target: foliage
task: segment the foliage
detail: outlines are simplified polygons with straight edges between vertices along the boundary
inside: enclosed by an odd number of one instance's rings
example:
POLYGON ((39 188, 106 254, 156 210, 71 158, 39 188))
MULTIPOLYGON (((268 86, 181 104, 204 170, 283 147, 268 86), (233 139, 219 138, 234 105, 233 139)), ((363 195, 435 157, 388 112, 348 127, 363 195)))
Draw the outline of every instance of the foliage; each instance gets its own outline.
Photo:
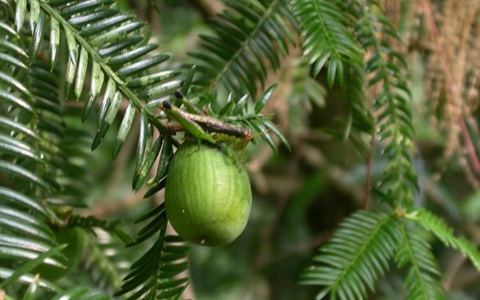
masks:
POLYGON ((399 236, 394 215, 386 215, 380 212, 359 212, 345 220, 327 245, 321 248, 321 254, 314 258, 315 262, 324 264, 324 266, 312 268, 305 273, 302 279, 303 284, 318 284, 327 286, 316 298, 323 298, 329 291, 333 295, 338 295, 342 299, 361 299, 367 296, 366 285, 373 291, 375 281, 388 270, 389 260, 393 257, 394 251, 398 244, 399 236))
POLYGON ((328 60, 328 72, 327 81, 329 86, 332 87, 336 77, 341 85, 344 80, 344 64, 362 65, 363 63, 359 46, 355 42, 351 33, 346 26, 346 16, 336 4, 328 1, 294 1, 294 10, 295 16, 299 21, 299 26, 302 30, 304 53, 310 56, 310 62, 313 66, 313 73, 316 77, 328 60))
POLYGON ((219 14, 217 19, 210 21, 216 36, 201 35, 202 43, 201 48, 204 52, 191 52, 191 56, 198 59, 203 63, 198 65, 198 69, 201 75, 196 82, 204 89, 215 91, 221 84, 228 90, 242 96, 247 90, 252 97, 257 94, 257 81, 264 85, 268 75, 268 69, 267 62, 275 71, 281 67, 281 55, 288 55, 290 44, 295 42, 291 27, 294 23, 286 0, 267 0, 265 1, 248 1, 226 2, 230 9, 219 14))
POLYGON ((405 284, 410 292, 408 299, 444 299, 444 291, 439 281, 439 276, 442 274, 431 251, 429 244, 422 240, 421 236, 415 232, 407 232, 403 225, 401 228, 402 240, 397 253, 396 260, 399 267, 403 267, 408 264, 410 267, 407 276, 405 280, 405 284))

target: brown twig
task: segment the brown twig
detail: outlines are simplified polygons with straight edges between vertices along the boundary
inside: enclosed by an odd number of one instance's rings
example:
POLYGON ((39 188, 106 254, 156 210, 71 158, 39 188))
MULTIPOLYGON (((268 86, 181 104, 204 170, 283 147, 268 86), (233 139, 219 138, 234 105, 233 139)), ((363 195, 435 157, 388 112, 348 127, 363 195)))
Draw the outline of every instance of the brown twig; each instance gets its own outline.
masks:
MULTIPOLYGON (((370 147, 368 156, 366 160, 366 165, 367 171, 365 180, 364 193, 364 198, 363 207, 366 211, 369 207, 370 203, 370 199, 371 193, 370 194, 371 181, 371 172, 373 159, 373 155, 375 143, 375 127, 372 131, 371 136, 370 147)), ((378 94, 380 89, 380 85, 381 84, 377 83, 374 88, 373 95, 376 98, 378 94)))
POLYGON ((371 136, 370 149, 366 162, 367 171, 365 180, 365 184, 364 199, 363 207, 366 211, 369 208, 370 198, 371 174, 373 155, 373 153, 375 136, 375 132, 373 132, 371 136))
POLYGON ((457 252, 451 256, 444 272, 444 278, 442 282, 443 286, 446 291, 450 290, 453 282, 459 271, 464 264, 466 260, 466 258, 460 253, 457 252))
POLYGON ((105 200, 97 202, 95 206, 90 210, 85 211, 80 215, 85 216, 93 216, 100 219, 103 219, 112 215, 119 212, 127 211, 128 209, 138 205, 139 203, 144 201, 143 196, 148 189, 144 187, 136 193, 132 192, 128 195, 118 200, 105 200))
POLYGON ((459 118, 459 123, 465 146, 470 159, 475 176, 478 178, 480 177, 480 164, 475 148, 473 144, 469 133, 464 119, 460 117, 459 118))
MULTIPOLYGON (((459 95, 456 84, 452 83, 454 82, 450 71, 451 69, 446 59, 446 55, 443 50, 444 48, 443 38, 439 34, 439 32, 434 20, 430 0, 422 0, 422 2, 425 14, 425 18, 429 28, 432 36, 436 43, 436 48, 439 53, 440 60, 441 66, 443 70, 446 82, 451 84, 446 84, 451 91, 452 95, 459 95)), ((477 177, 480 177, 480 163, 466 126, 463 114, 460 112, 457 118, 461 128, 461 132, 465 145, 467 149, 468 155, 473 165, 474 171, 477 177)))
POLYGON ((363 201, 362 196, 362 189, 358 186, 348 181, 346 172, 341 168, 333 164, 329 163, 320 150, 315 147, 311 146, 307 144, 300 144, 298 148, 303 161, 309 165, 318 169, 325 170, 326 174, 331 182, 333 186, 346 193, 352 199, 354 204, 359 207, 361 206, 363 201))
POLYGON ((202 14, 204 18, 205 19, 209 19, 213 17, 218 13, 220 13, 223 9, 224 5, 223 5, 222 1, 216 0, 190 0, 191 3, 197 7, 202 14))
POLYGON ((256 266, 257 269, 261 269, 266 267, 269 265, 295 254, 304 252, 311 249, 319 247, 328 241, 332 237, 334 230, 331 230, 327 232, 313 237, 305 242, 299 243, 294 247, 283 251, 278 253, 270 258, 259 261, 256 266))
MULTIPOLYGON (((445 290, 450 290, 458 280, 460 274, 459 272, 465 264, 467 260, 461 253, 457 253, 454 259, 450 259, 451 262, 446 269, 444 278, 443 283, 445 290)), ((477 246, 480 244, 480 231, 474 223, 468 222, 464 227, 466 231, 471 238, 472 242, 477 246)), ((472 284, 474 282, 478 282, 478 272, 474 272, 475 276, 466 276, 465 280, 466 279, 470 279, 463 282, 464 285, 472 284)), ((456 286, 458 289, 458 282, 456 286)))
POLYGON ((212 117, 194 114, 186 112, 176 107, 171 105, 165 101, 160 108, 168 115, 173 112, 183 118, 192 121, 196 123, 209 132, 215 132, 230 135, 241 138, 247 139, 251 138, 251 131, 242 127, 229 124, 212 117))

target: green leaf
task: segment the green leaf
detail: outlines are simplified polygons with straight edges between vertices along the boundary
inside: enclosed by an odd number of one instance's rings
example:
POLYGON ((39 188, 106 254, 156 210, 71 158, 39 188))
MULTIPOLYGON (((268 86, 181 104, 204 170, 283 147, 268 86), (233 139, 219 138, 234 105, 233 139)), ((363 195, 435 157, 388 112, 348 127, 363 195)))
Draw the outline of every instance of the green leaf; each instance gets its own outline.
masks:
POLYGON ((14 177, 19 178, 28 182, 31 182, 48 191, 51 187, 51 185, 37 175, 33 173, 29 170, 25 168, 15 164, 5 161, 0 160, 0 171, 1 171, 14 177))
POLYGON ((40 11, 38 18, 38 20, 34 23, 36 23, 35 30, 33 34, 33 40, 31 45, 30 58, 33 62, 36 58, 40 49, 40 47, 43 41, 45 24, 45 15, 44 11, 40 11))
POLYGON ((244 95, 244 96, 240 98, 240 99, 235 106, 233 110, 233 115, 237 115, 241 113, 247 105, 248 95, 244 95))
POLYGON ((137 62, 131 64, 127 66, 120 68, 117 72, 118 76, 124 77, 131 76, 146 70, 159 64, 169 59, 170 57, 171 56, 165 54, 161 54, 150 58, 146 58, 137 62))
POLYGON ((108 108, 106 116, 104 121, 110 125, 112 124, 118 112, 120 106, 123 100, 123 98, 121 92, 117 91, 114 96, 108 108))
POLYGON ((154 195, 156 193, 160 191, 164 188, 165 188, 166 184, 166 177, 165 177, 159 181, 156 185, 149 189, 145 194, 143 198, 147 198, 154 195))
POLYGON ((168 79, 172 78, 180 74, 180 72, 176 71, 164 71, 160 72, 133 79, 127 82, 127 86, 133 88, 139 88, 146 87, 165 80, 168 79))
POLYGON ((264 120, 263 123, 264 126, 266 126, 267 130, 273 132, 287 148, 290 152, 291 151, 291 147, 287 139, 286 138, 280 131, 274 123, 269 120, 264 120))
MULTIPOLYGON (((17 79, 10 76, 2 72, 0 72, 0 82, 2 82, 8 86, 9 86, 15 89, 20 92, 25 96, 26 96, 30 99, 33 99, 33 96, 29 90, 19 81, 17 79)), ((5 99, 9 98, 10 99, 18 99, 18 98, 13 95, 4 95, 3 98, 5 99)), ((20 99, 18 100, 24 102, 23 100, 20 99)), ((1 90, 2 94, 4 94, 3 90, 2 92, 1 90)))
POLYGON ((0 101, 6 102, 8 105, 12 105, 23 109, 29 112, 34 112, 33 107, 27 102, 9 93, 4 92, 0 91, 0 101))
POLYGON ((265 141, 272 149, 276 154, 278 150, 278 149, 275 143, 268 133, 267 128, 263 125, 261 121, 257 121, 253 120, 251 121, 246 121, 255 131, 257 135, 259 135, 261 139, 265 141))
POLYGON ((19 0, 16 2, 15 21, 15 29, 17 33, 20 33, 20 31, 23 26, 25 18, 27 4, 27 0, 19 0))
POLYGON ((83 27, 80 31, 80 34, 85 37, 89 37, 107 30, 133 18, 133 16, 127 15, 115 15, 111 17, 108 17, 95 23, 91 23, 91 25, 87 27, 83 27))
POLYGON ((39 19, 40 13, 40 5, 38 0, 30 0, 30 24, 31 32, 34 33, 39 19))
POLYGON ((37 293, 40 291, 39 286, 39 276, 38 278, 34 278, 33 282, 30 284, 22 299, 23 300, 34 300, 38 295, 37 293))
POLYGON ((155 182, 158 182, 167 174, 168 170, 169 163, 171 159, 173 156, 173 149, 171 137, 165 137, 164 142, 159 160, 155 178, 155 182))
POLYGON ((182 87, 181 91, 183 95, 187 95, 193 80, 195 74, 196 68, 196 67, 197 66, 193 65, 187 74, 185 78, 185 81, 182 87))
POLYGON ((7 35, 11 35, 17 38, 18 38, 18 35, 14 29, 10 26, 3 22, 0 22, 0 32, 3 32, 7 34, 7 35))
POLYGON ((88 288, 82 287, 76 287, 69 290, 62 294, 60 294, 56 297, 51 300, 75 300, 84 295, 88 292, 88 288))
POLYGON ((4 135, 0 134, 0 151, 6 153, 10 154, 14 156, 21 157, 33 160, 41 164, 45 164, 41 157, 37 150, 33 148, 29 145, 24 142, 18 140, 4 135))
POLYGON ((74 81, 77 64, 78 54, 78 48, 77 44, 73 35, 68 29, 64 27, 64 31, 66 36, 68 48, 68 57, 69 57, 67 65, 66 78, 66 97, 68 97, 71 87, 74 81))
MULTIPOLYGON (((142 165, 144 160, 148 136, 148 118, 146 114, 143 112, 140 116, 140 130, 137 144, 136 155, 136 162, 135 173, 133 174, 138 174, 139 171, 142 165)), ((132 185, 132 189, 134 189, 133 183, 132 185)))
POLYGON ((278 84, 274 84, 268 88, 257 101, 256 105, 255 106, 255 113, 258 114, 261 112, 267 102, 270 98, 274 91, 278 86, 278 84))
POLYGON ((115 42, 123 38, 132 32, 144 26, 144 22, 129 22, 127 23, 107 32, 100 35, 96 36, 89 41, 89 44, 96 47, 102 45, 115 42))
MULTIPOLYGON (((38 280, 40 286, 51 291, 55 291, 56 292, 60 291, 60 288, 50 282, 45 280, 39 279, 31 275, 25 274, 27 275, 21 275, 16 281, 20 283, 29 284, 30 284, 36 280, 38 280)), ((5 279, 11 278, 13 274, 15 274, 16 273, 12 270, 6 268, 0 267, 0 278, 5 279)))
POLYGON ((100 110, 98 122, 98 126, 101 127, 105 119, 105 117, 111 104, 111 100, 112 100, 116 92, 116 85, 115 81, 111 78, 110 78, 107 83, 105 91, 104 96, 100 110))
POLYGON ((29 68, 20 60, 10 55, 4 53, 0 53, 0 61, 3 61, 6 65, 10 64, 14 66, 25 70, 29 68))
POLYGON ((112 158, 115 160, 119 153, 125 141, 128 134, 131 129, 134 120, 135 114, 135 110, 132 104, 129 104, 126 109, 124 117, 120 126, 120 128, 117 136, 117 140, 113 151, 112 158))
POLYGON ((0 245, 12 246, 21 249, 25 249, 34 251, 39 252, 45 252, 51 249, 51 246, 46 243, 30 238, 23 237, 13 236, 9 234, 0 234, 0 245))
POLYGON ((54 18, 50 18, 50 68, 52 71, 55 67, 57 60, 58 56, 58 52, 60 45, 60 26, 58 21, 54 18))
POLYGON ((173 80, 165 83, 159 84, 158 84, 148 88, 146 88, 138 92, 138 97, 144 99, 150 99, 162 96, 168 94, 169 94, 176 90, 182 86, 183 82, 182 80, 173 80))
POLYGON ((76 96, 78 100, 79 99, 82 92, 86 76, 86 73, 88 65, 88 53, 86 49, 82 47, 80 53, 80 58, 79 58, 77 71, 74 91, 76 96))
POLYGON ((5 280, 0 284, 0 288, 7 288, 10 284, 14 283, 30 271, 41 264, 47 259, 51 257, 62 249, 66 247, 66 245, 62 245, 53 248, 39 255, 35 259, 31 259, 19 268, 5 280))
POLYGON ((157 158, 160 151, 162 145, 163 139, 159 137, 148 151, 148 153, 139 171, 138 175, 134 180, 133 184, 135 192, 139 192, 138 191, 143 185, 153 166, 156 159, 157 158))
POLYGON ((85 122, 89 115, 103 86, 105 76, 99 64, 94 61, 92 63, 92 70, 90 88, 90 94, 88 100, 84 106, 82 114, 82 121, 85 122))
POLYGON ((110 4, 114 3, 114 0, 87 0, 89 1, 84 1, 70 5, 67 6, 61 9, 61 14, 65 17, 69 17, 76 14, 84 12, 88 12, 90 10, 98 7, 103 5, 104 4, 110 4))
POLYGON ((24 50, 22 48, 15 44, 10 41, 6 40, 0 40, 0 49, 2 49, 6 50, 5 52, 9 51, 10 52, 15 55, 20 55, 24 62, 28 60, 28 56, 24 50))
POLYGON ((44 207, 41 206, 41 205, 31 198, 25 195, 14 190, 9 189, 4 187, 0 187, 0 198, 4 201, 8 201, 17 205, 23 206, 28 209, 31 209, 44 216, 47 216, 47 213, 44 207))
POLYGON ((22 124, 18 122, 16 122, 6 117, 2 116, 0 116, 0 127, 7 129, 7 130, 23 134, 28 137, 38 141, 39 139, 38 135, 33 131, 29 128, 22 124))

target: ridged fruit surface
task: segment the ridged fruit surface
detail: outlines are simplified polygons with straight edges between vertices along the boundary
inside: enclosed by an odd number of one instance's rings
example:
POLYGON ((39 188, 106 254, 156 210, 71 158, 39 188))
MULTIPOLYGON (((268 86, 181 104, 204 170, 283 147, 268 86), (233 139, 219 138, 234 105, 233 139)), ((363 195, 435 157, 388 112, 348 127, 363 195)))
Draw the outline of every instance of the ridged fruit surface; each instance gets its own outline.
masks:
POLYGON ((43 264, 38 267, 33 273, 40 273, 40 277, 51 281, 59 279, 67 275, 77 267, 84 253, 86 242, 86 233, 83 229, 75 227, 76 228, 64 228, 55 232, 56 239, 58 244, 67 244, 68 246, 62 250, 62 254, 67 258, 67 261, 60 261, 67 267, 65 268, 43 264))
POLYGON ((165 204, 168 217, 172 225, 179 235, 186 240, 202 245, 211 246, 220 246, 231 242, 237 238, 245 228, 250 214, 252 198, 249 178, 245 168, 231 158, 220 151, 210 146, 194 144, 184 144, 177 151, 172 161, 168 174, 165 192, 165 204))

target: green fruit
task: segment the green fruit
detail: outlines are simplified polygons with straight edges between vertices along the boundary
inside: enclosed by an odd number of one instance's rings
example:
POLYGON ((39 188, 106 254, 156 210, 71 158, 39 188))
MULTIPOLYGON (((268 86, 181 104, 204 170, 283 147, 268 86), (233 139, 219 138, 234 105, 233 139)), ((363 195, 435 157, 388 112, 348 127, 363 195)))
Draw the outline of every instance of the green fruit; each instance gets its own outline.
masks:
POLYGON ((249 178, 245 168, 237 163, 231 158, 220 151, 210 146, 194 144, 183 144, 176 153, 169 168, 165 192, 165 204, 168 217, 173 227, 181 237, 188 241, 202 245, 211 246, 219 246, 232 242, 241 234, 247 223, 251 208, 252 196, 249 178))
POLYGON ((60 268, 62 267, 43 264, 36 268, 33 273, 39 273, 41 278, 52 281, 57 280, 67 275, 77 267, 84 253, 86 242, 86 232, 80 228, 77 227, 73 228, 63 228, 55 232, 56 239, 58 244, 67 244, 68 246, 62 250, 62 254, 67 258, 67 261, 60 260, 67 268, 60 268))

